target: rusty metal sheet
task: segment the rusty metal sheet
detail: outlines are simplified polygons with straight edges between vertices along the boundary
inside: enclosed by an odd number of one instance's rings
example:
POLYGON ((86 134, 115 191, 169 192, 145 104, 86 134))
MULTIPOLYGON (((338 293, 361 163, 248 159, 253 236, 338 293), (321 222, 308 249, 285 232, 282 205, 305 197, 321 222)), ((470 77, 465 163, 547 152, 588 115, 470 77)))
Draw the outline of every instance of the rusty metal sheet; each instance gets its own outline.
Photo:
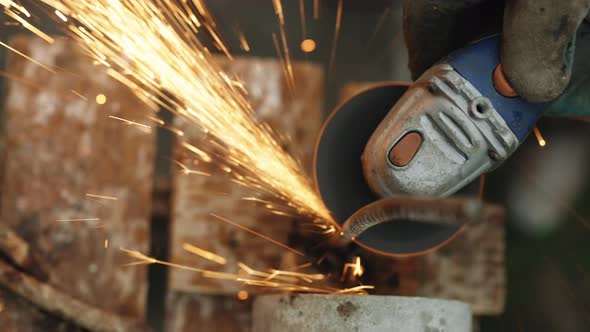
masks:
MULTIPOLYGON (((271 214, 261 204, 241 199, 253 195, 252 191, 229 181, 230 177, 223 171, 214 166, 198 166, 194 169, 212 173, 211 177, 176 172, 173 187, 173 209, 171 245, 171 261, 196 267, 232 273, 237 271, 236 264, 241 261, 253 268, 263 270, 279 266, 285 250, 235 227, 214 219, 209 214, 213 212, 274 239, 286 243, 292 228, 292 219, 271 214), (228 263, 223 266, 203 259, 187 252, 181 248, 183 243, 188 243, 225 257, 228 263)), ((274 59, 250 58, 237 58, 233 63, 220 58, 221 67, 231 76, 241 78, 248 92, 248 97, 259 119, 267 123, 279 134, 290 137, 286 142, 285 148, 300 159, 307 169, 311 168, 315 140, 321 125, 323 98, 323 70, 319 65, 304 63, 293 63, 296 87, 293 94, 287 89, 280 62, 274 59)), ((199 293, 232 294, 240 289, 240 284, 235 282, 203 278, 197 273, 174 269, 170 271, 170 289, 199 293)), ((187 165, 192 165, 192 155, 180 145, 183 140, 198 147, 207 143, 202 140, 199 129, 180 120, 176 123, 185 134, 176 146, 175 159, 187 165)))
POLYGON ((482 223, 467 226, 452 242, 438 250, 423 256, 401 259, 390 258, 367 253, 363 256, 366 267, 371 273, 363 281, 375 286, 375 294, 417 296, 458 300, 471 304, 475 315, 496 315, 502 313, 504 306, 506 288, 505 271, 504 211, 501 207, 493 205, 486 205, 486 209, 492 211, 489 218, 482 223))
POLYGON ((191 332, 196 330, 205 331, 228 332, 247 332, 251 331, 251 299, 241 301, 232 296, 206 295, 190 293, 176 292, 170 292, 167 298, 167 310, 166 331, 173 332, 191 332))
POLYGON ((419 284, 415 295, 460 300, 471 304, 473 312, 480 315, 497 315, 503 312, 505 299, 506 285, 504 209, 498 206, 491 206, 495 212, 490 218, 483 223, 470 226, 452 242, 447 246, 420 259, 419 284))
POLYGON ((143 317, 147 283, 145 267, 121 267, 130 259, 118 251, 119 246, 147 252, 149 242, 149 222, 154 146, 154 135, 108 117, 115 116, 132 120, 143 120, 148 108, 126 88, 107 75, 104 66, 95 65, 74 43, 58 38, 52 45, 30 35, 12 37, 11 46, 38 61, 56 73, 12 53, 8 58, 6 88, 4 105, 5 133, 0 188, 1 196, 0 219, 24 238, 48 267, 47 276, 50 284, 76 298, 103 309, 127 316, 143 317), (107 99, 105 105, 99 105, 94 98, 99 94, 104 94, 107 99), (87 193, 114 197, 118 200, 87 197, 87 193), (60 221, 80 218, 99 218, 91 221, 60 221))

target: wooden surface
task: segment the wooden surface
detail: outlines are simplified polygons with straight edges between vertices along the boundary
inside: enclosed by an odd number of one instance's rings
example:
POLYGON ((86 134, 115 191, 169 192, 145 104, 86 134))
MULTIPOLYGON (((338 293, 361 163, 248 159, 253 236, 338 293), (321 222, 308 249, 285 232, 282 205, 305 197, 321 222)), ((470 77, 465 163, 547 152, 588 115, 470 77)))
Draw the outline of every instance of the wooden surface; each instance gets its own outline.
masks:
MULTIPOLYGON (((197 170, 212 173, 210 177, 192 174, 184 174, 179 170, 175 175, 173 189, 173 212, 171 246, 171 261, 196 267, 231 273, 237 272, 236 263, 242 262, 255 269, 264 270, 278 267, 285 250, 244 231, 211 217, 209 213, 214 213, 259 232, 275 240, 287 243, 292 224, 290 218, 271 214, 259 203, 241 200, 245 197, 254 195, 253 191, 229 181, 231 176, 214 166, 201 165, 191 167, 197 170), (182 243, 188 243, 225 257, 228 263, 222 266, 189 253, 182 249, 182 243)), ((294 69, 297 86, 294 96, 290 94, 285 85, 281 67, 277 60, 239 58, 232 62, 221 60, 222 66, 230 76, 237 76, 242 79, 248 91, 248 97, 260 120, 269 124, 276 132, 292 138, 286 145, 286 149, 295 156, 299 156, 305 166, 310 169, 316 135, 321 125, 321 112, 323 96, 323 72, 321 67, 311 64, 295 63, 294 69)), ((198 293, 233 294, 241 288, 240 283, 221 280, 202 278, 199 274, 172 268, 170 272, 170 289, 198 293)), ((194 125, 178 120, 178 126, 185 134, 176 146, 175 159, 186 165, 192 165, 192 154, 180 145, 183 140, 199 147, 206 143, 201 138, 199 129, 194 125)))
POLYGON ((131 260, 117 249, 125 247, 146 252, 149 244, 149 223, 153 160, 154 136, 110 118, 109 115, 140 121, 147 113, 146 107, 125 88, 106 75, 104 66, 97 66, 74 44, 58 38, 54 44, 50 45, 35 37, 24 35, 12 38, 10 45, 57 72, 53 73, 15 54, 10 54, 6 68, 11 79, 5 80, 4 118, 5 122, 4 135, 5 150, 2 156, 0 220, 25 239, 47 268, 46 274, 51 285, 80 300, 118 314, 134 317, 143 317, 147 285, 145 267, 122 267, 131 260), (86 197, 86 193, 113 196, 118 200, 92 199, 86 197), (108 97, 105 105, 97 105, 94 97, 100 93, 108 97), (99 222, 63 221, 59 219, 100 218, 99 222), (110 242, 105 250, 105 240, 110 242))

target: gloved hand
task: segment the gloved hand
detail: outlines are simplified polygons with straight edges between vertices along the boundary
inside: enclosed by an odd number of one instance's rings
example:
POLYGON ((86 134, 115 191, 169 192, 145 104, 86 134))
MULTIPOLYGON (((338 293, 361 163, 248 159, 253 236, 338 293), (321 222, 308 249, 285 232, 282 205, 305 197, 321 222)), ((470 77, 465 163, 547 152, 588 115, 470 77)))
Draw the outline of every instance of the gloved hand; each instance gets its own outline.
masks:
MULTIPOLYGON (((409 66, 414 79, 436 62, 451 52, 480 37, 502 31, 502 41, 500 59, 504 73, 509 83, 519 95, 531 102, 549 102, 560 96, 570 81, 573 53, 576 31, 590 10, 590 0, 509 0, 505 1, 491 0, 404 0, 404 34, 409 53, 409 66)), ((567 102, 556 103, 553 110, 549 106, 549 112, 558 113, 567 108, 569 102, 580 103, 580 87, 588 94, 590 86, 590 72, 586 72, 587 79, 577 81, 574 91, 566 91, 567 102)), ((590 114, 589 96, 582 96, 581 114, 590 114)), ((588 64, 590 60, 590 53, 586 59, 579 59, 588 64)), ((590 66, 586 65, 582 68, 588 70, 590 66)))

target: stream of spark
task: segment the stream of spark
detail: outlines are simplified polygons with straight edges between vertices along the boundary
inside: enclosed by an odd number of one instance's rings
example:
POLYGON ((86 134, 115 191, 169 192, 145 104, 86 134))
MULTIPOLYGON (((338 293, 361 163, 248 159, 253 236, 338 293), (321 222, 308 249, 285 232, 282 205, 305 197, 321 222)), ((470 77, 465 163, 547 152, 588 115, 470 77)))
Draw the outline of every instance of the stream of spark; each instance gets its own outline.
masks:
MULTIPOLYGON (((329 212, 316 192, 309 178, 304 175, 297 163, 281 146, 268 126, 259 125, 252 108, 241 89, 220 69, 207 49, 195 35, 202 26, 206 28, 220 48, 231 59, 229 52, 216 30, 214 21, 202 1, 193 0, 201 19, 185 8, 182 1, 162 0, 37 0, 59 11, 68 21, 59 20, 94 59, 108 67, 107 73, 127 86, 140 98, 146 102, 167 108, 201 127, 214 141, 221 142, 228 160, 239 161, 240 168, 247 171, 248 176, 242 176, 237 182, 255 188, 263 188, 278 198, 285 201, 300 214, 308 216, 320 223, 334 223, 329 212)), ((25 13, 13 1, 0 0, 0 4, 15 15, 25 13)), ((147 129, 149 126, 122 119, 118 120, 147 129)), ((283 50, 288 53, 288 48, 283 38, 283 50)), ((277 14, 281 20, 282 8, 277 8, 277 14)), ((292 69, 287 68, 293 84, 292 69)), ((284 17, 281 21, 284 35, 284 17)), ((274 1, 275 5, 280 6, 280 1, 274 1)))
MULTIPOLYGON (((158 264, 198 273, 205 278, 225 280, 240 282, 246 285, 269 288, 286 291, 319 293, 332 294, 366 294, 366 290, 375 288, 370 285, 362 285, 350 288, 341 288, 329 287, 318 283, 324 281, 325 276, 321 274, 310 274, 283 270, 271 269, 267 272, 256 270, 241 262, 237 263, 238 269, 238 273, 232 273, 203 269, 175 263, 160 260, 146 255, 138 251, 121 248, 120 249, 136 260, 124 265, 128 266, 152 264, 158 264)), ((359 274, 354 274, 360 276, 362 272, 359 274)))

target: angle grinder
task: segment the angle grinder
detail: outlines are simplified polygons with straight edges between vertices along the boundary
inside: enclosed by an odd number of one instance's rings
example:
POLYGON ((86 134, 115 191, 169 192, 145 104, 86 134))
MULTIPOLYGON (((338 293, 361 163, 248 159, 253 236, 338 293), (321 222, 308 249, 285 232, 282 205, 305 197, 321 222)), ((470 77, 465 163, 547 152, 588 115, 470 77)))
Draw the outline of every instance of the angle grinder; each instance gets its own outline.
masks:
POLYGON ((314 172, 317 188, 326 206, 343 229, 344 237, 353 239, 362 247, 385 255, 402 256, 423 254, 440 247, 454 238, 468 221, 482 219, 477 199, 460 200, 455 198, 443 198, 456 192, 481 175, 496 168, 514 152, 531 130, 548 105, 530 103, 515 94, 503 74, 499 58, 500 37, 496 35, 475 42, 439 61, 412 84, 397 82, 380 83, 357 94, 336 108, 325 122, 315 149, 314 172))

